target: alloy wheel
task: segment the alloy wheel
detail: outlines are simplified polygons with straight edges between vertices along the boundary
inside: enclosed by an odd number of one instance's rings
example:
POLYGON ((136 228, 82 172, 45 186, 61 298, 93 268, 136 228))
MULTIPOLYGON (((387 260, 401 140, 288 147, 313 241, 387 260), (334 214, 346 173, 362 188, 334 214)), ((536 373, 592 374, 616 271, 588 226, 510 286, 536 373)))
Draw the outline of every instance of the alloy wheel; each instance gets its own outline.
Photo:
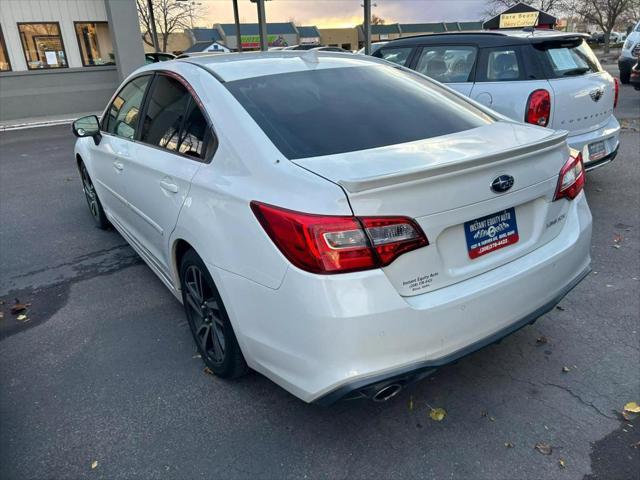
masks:
POLYGON ((195 265, 190 265, 185 272, 184 284, 186 288, 185 293, 185 298, 187 305, 188 319, 202 355, 206 356, 206 360, 216 365, 220 365, 225 361, 226 343, 223 318, 212 287, 199 267, 195 265))

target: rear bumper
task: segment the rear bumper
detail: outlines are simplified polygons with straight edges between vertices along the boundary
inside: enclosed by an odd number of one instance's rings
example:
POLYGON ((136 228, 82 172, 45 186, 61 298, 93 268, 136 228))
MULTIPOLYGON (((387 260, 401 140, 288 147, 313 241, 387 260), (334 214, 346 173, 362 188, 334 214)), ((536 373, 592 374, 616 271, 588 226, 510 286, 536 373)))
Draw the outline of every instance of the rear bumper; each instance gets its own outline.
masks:
POLYGON ((534 324, 537 319, 550 311, 576 286, 590 273, 591 268, 587 267, 581 272, 551 300, 519 320, 480 340, 457 351, 437 359, 425 361, 413 366, 401 368, 395 371, 372 377, 347 383, 335 390, 313 401, 313 403, 326 406, 345 398, 367 397, 367 393, 359 393, 366 391, 375 392, 387 385, 394 384, 405 386, 421 379, 435 372, 439 368, 455 362, 460 359, 496 342, 528 325, 534 324))
POLYGON ((568 135, 567 140, 570 147, 582 152, 584 164, 587 171, 588 171, 611 162, 616 156, 619 145, 619 140, 620 126, 615 116, 612 115, 606 125, 598 129, 578 135, 568 135), (605 154, 603 158, 590 159, 588 146, 599 141, 603 141, 605 146, 605 154))
POLYGON ((401 376, 421 376, 431 369, 459 358, 518 329, 544 313, 584 277, 590 266, 591 216, 584 193, 569 204, 565 224, 558 236, 534 251, 507 264, 464 281, 427 293, 410 297, 400 297, 382 270, 330 276, 312 275, 290 267, 281 286, 274 290, 210 265, 228 310, 242 350, 249 365, 306 402, 330 403, 356 389, 401 376))

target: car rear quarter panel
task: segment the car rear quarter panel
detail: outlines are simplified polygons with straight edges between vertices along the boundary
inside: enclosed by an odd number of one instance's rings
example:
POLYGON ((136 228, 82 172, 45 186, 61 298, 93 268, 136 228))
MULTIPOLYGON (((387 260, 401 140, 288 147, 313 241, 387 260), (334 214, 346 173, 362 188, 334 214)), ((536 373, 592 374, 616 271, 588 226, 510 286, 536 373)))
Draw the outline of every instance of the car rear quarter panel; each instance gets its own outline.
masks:
MULTIPOLYGON (((203 102, 213 123, 219 142, 218 148, 211 162, 203 165, 193 179, 189 196, 186 200, 168 247, 172 249, 178 240, 183 239, 193 246, 206 263, 274 289, 279 288, 289 263, 267 235, 250 208, 250 202, 254 200, 308 213, 339 215, 350 215, 351 211, 344 193, 339 186, 290 162, 273 145, 249 115, 221 83, 205 72, 208 77, 200 84, 193 82, 194 89, 203 102)), ((177 265, 173 265, 177 286, 177 265)))

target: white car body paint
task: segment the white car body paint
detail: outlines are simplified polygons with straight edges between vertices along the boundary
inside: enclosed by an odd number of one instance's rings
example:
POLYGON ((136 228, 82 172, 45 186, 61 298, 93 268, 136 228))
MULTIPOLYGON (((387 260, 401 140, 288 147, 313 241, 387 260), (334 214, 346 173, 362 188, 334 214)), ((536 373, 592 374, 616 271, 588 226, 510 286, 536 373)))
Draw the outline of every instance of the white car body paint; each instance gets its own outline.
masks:
POLYGON ((306 402, 316 401, 343 388, 444 359, 481 344, 558 300, 587 273, 590 263, 591 215, 583 191, 574 199, 553 200, 559 173, 569 156, 564 133, 509 121, 486 110, 497 122, 459 133, 364 151, 289 160, 280 152, 222 82, 287 72, 387 64, 371 57, 315 52, 316 62, 309 62, 308 52, 279 52, 206 56, 145 66, 131 76, 158 70, 173 71, 187 80, 205 107, 219 141, 211 163, 201 163, 130 140, 115 139, 128 144, 128 157, 119 156, 123 168, 112 175, 113 135, 105 134, 97 147, 91 138, 77 139, 75 152, 87 166, 109 219, 179 300, 180 286, 174 252, 177 241, 187 241, 204 260, 221 294, 247 364, 306 402), (406 253, 384 268, 332 275, 308 273, 291 264, 268 236, 248 205, 254 200, 302 212, 329 215, 401 215, 414 218, 429 238, 428 246, 406 253), (463 223, 513 206, 516 212, 521 241, 471 261, 467 255, 463 223), (506 172, 516 180, 511 191, 497 195, 488 188, 493 179, 506 172), (119 192, 123 199, 110 198, 102 183, 119 192), (169 192, 163 182, 178 188, 169 192))

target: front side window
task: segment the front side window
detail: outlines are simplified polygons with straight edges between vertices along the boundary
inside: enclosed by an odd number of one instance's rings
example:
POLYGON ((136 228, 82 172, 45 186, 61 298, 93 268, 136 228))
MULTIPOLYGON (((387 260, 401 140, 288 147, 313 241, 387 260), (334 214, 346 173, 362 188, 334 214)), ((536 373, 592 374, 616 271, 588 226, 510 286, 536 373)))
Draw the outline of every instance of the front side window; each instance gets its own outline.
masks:
POLYGON ((109 133, 128 139, 134 139, 137 131, 138 125, 139 114, 145 92, 151 76, 147 75, 133 80, 120 90, 109 107, 105 121, 104 129, 109 133))
POLYGON ((3 34, 1 25, 0 28, 0 72, 7 71, 11 71, 11 66, 8 55, 6 45, 3 34))
POLYGON ((518 80, 520 77, 520 72, 517 54, 514 49, 500 49, 496 50, 488 51, 486 77, 487 81, 501 81, 518 80))
POLYGON ((405 66, 413 48, 412 47, 390 48, 386 48, 382 47, 376 55, 377 56, 386 60, 400 65, 405 66))
POLYGON ((145 112, 140 139, 142 142, 201 159, 205 157, 207 146, 211 136, 210 130, 203 114, 196 102, 185 86, 176 78, 166 75, 158 75, 154 81, 150 92, 145 112))
POLYGON ((115 59, 111 36, 107 22, 75 22, 75 30, 83 65, 88 66, 115 65, 115 59))
POLYGON ((415 70, 436 80, 443 83, 468 82, 472 73, 477 54, 476 48, 469 46, 434 46, 432 47, 424 47, 417 62, 415 70))
POLYGON ((56 22, 49 23, 18 23, 18 28, 27 64, 29 70, 61 68, 68 68, 67 58, 60 30, 60 25, 56 22))
POLYGON ((405 72, 393 66, 375 64, 360 67, 330 68, 253 77, 224 83, 228 89, 286 158, 295 159, 351 152, 404 143, 460 132, 492 123, 493 119, 446 89, 412 72, 405 72))

